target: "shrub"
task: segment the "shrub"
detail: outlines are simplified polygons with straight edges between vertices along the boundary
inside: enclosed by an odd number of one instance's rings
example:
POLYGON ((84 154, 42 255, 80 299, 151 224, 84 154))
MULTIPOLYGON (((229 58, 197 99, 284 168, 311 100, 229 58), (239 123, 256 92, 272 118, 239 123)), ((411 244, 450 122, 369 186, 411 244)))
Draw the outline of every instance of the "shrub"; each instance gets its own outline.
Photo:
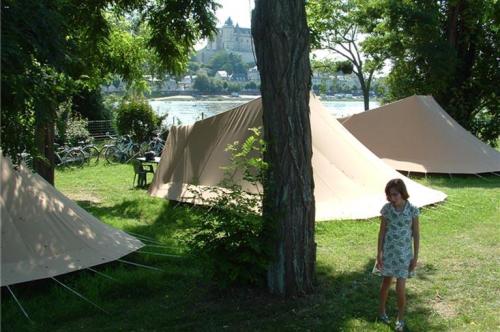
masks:
POLYGON ((202 258, 213 278, 223 287, 236 284, 245 285, 261 285, 265 283, 266 272, 272 257, 272 241, 274 237, 274 230, 270 223, 263 219, 261 213, 262 194, 258 189, 256 194, 245 192, 240 184, 235 179, 242 179, 249 184, 261 188, 264 172, 267 166, 262 157, 265 147, 264 141, 260 137, 260 129, 251 129, 253 133, 242 145, 236 142, 225 150, 231 153, 231 164, 224 169, 225 175, 220 187, 208 189, 216 198, 208 199, 201 198, 203 191, 194 194, 199 198, 204 200, 210 207, 193 230, 192 237, 187 241, 193 254, 202 258))
POLYGON ((88 119, 83 118, 79 115, 75 114, 75 115, 69 117, 67 122, 65 135, 66 141, 70 146, 76 145, 80 141, 85 141, 89 139, 90 135, 88 129, 88 119))
POLYGON ((152 108, 146 100, 138 99, 129 101, 125 101, 117 108, 116 125, 119 134, 123 135, 130 134, 135 140, 140 142, 147 141, 148 139, 159 126, 161 122, 161 120, 154 112, 152 108))

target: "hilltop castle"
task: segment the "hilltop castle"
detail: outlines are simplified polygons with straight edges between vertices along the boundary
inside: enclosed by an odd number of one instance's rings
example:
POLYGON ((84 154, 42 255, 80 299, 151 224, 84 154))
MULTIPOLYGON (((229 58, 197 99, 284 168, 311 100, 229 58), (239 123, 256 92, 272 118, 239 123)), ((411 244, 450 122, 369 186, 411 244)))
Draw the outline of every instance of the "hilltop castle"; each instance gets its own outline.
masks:
POLYGON ((250 28, 241 28, 237 23, 235 27, 230 16, 221 28, 218 29, 218 32, 214 39, 209 41, 206 47, 201 50, 197 53, 197 60, 203 63, 208 63, 212 56, 217 52, 222 50, 239 55, 242 57, 243 62, 251 62, 255 63, 255 60, 253 51, 254 47, 250 28))

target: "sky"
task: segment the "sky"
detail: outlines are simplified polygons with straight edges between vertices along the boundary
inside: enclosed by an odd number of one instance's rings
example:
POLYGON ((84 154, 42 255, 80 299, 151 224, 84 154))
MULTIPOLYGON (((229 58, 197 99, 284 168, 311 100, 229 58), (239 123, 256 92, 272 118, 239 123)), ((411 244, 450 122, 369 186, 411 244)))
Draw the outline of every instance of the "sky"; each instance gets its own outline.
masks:
POLYGON ((254 0, 218 0, 218 2, 222 7, 217 10, 216 15, 218 19, 218 26, 222 26, 229 16, 231 18, 235 26, 237 22, 240 27, 250 28, 251 24, 251 11, 254 6, 254 0))
MULTIPOLYGON (((251 11, 254 7, 254 0, 218 0, 218 2, 221 6, 216 12, 218 22, 217 26, 221 27, 227 19, 230 16, 235 26, 238 23, 240 27, 251 28, 251 11)), ((329 51, 316 50, 312 52, 316 57, 320 59, 324 58, 343 59, 343 58, 329 51)), ((198 43, 194 48, 198 50, 202 48, 208 43, 204 40, 198 43)), ((384 72, 388 69, 387 64, 382 74, 388 74, 384 72)))

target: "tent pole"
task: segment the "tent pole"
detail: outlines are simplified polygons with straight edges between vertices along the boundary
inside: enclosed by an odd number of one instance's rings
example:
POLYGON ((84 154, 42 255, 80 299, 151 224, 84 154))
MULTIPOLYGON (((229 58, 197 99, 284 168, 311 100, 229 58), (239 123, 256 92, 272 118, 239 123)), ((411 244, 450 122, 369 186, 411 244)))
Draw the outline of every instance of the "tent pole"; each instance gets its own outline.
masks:
POLYGON ((101 276, 114 281, 117 282, 118 282, 118 280, 110 276, 96 270, 92 268, 88 267, 87 268, 87 269, 101 276))
POLYGON ((164 270, 154 267, 141 264, 128 261, 122 259, 118 259, 117 261, 128 264, 132 265, 149 269, 159 271, 164 272, 164 270))
POLYGON ((85 297, 81 294, 71 288, 53 277, 50 278, 52 279, 65 288, 85 301, 91 304, 100 310, 107 314, 109 314, 108 312, 90 300, 85 297))
POLYGON ((29 321, 33 323, 33 322, 23 307, 20 302, 15 295, 9 286, 8 284, 7 286, 6 286, 10 293, 21 310, 25 316, 29 321))

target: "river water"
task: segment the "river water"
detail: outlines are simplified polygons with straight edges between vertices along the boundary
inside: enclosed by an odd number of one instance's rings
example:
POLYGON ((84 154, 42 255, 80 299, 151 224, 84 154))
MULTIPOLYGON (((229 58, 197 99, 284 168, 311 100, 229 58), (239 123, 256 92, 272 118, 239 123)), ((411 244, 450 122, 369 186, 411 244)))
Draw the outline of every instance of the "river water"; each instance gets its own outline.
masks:
MULTIPOLYGON (((160 115, 168 114, 164 122, 169 125, 192 124, 198 120, 212 116, 231 109, 250 101, 243 99, 232 99, 230 100, 215 101, 203 100, 183 100, 179 101, 163 100, 149 100, 149 102, 155 112, 160 115)), ((322 101, 323 105, 327 108, 334 117, 343 117, 364 111, 364 105, 362 100, 354 100, 352 101, 322 101)), ((378 107, 379 103, 375 101, 370 101, 370 108, 378 107)))

